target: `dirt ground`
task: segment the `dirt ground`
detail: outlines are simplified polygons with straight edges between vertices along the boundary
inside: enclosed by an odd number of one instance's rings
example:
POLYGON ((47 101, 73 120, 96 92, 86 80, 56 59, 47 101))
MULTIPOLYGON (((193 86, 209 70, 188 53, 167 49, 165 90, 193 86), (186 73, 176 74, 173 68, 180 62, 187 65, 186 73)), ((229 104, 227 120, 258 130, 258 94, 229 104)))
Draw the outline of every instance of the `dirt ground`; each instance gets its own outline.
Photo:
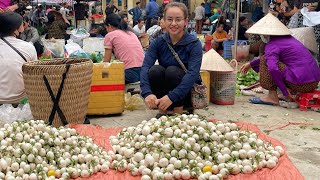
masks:
MULTIPOLYGON (((256 124, 262 131, 273 130, 268 135, 282 142, 285 146, 290 159, 305 178, 307 180, 320 180, 320 113, 309 110, 310 111, 301 111, 298 109, 288 109, 276 106, 256 105, 248 103, 248 97, 241 96, 236 98, 236 105, 222 106, 211 104, 207 110, 198 110, 194 113, 207 117, 209 119, 213 118, 224 122, 231 121, 243 121, 256 124), (297 124, 291 124, 282 129, 275 129, 289 123, 289 122, 297 124)), ((118 116, 90 117, 91 124, 99 125, 105 127, 123 127, 134 126, 140 123, 141 121, 150 119, 156 115, 157 111, 151 110, 137 110, 133 111, 126 111, 118 116)))

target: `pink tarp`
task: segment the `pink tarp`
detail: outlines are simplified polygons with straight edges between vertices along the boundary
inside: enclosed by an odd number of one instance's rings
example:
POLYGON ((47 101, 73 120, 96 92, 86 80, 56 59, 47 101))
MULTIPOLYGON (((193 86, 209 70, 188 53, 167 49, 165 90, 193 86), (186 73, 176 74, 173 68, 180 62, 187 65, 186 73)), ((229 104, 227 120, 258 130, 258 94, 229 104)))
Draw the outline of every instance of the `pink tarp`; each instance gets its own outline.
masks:
MULTIPOLYGON (((280 158, 276 167, 272 169, 264 168, 252 174, 239 174, 235 176, 229 176, 227 180, 303 180, 304 178, 297 169, 292 163, 289 159, 286 153, 280 158)), ((75 128, 80 135, 86 135, 94 139, 94 142, 99 145, 105 147, 107 151, 112 149, 112 148, 109 142, 109 136, 117 134, 122 128, 105 128, 97 126, 85 125, 71 125, 72 128, 75 128)), ((93 180, 138 180, 141 178, 140 176, 136 177, 133 176, 127 171, 124 173, 117 172, 113 170, 111 170, 106 173, 98 173, 86 179, 93 180)), ((249 130, 258 134, 260 139, 270 142, 275 146, 282 146, 284 150, 285 148, 283 144, 277 140, 270 137, 265 134, 255 125, 250 123, 242 122, 235 123, 243 130, 249 130)), ((78 180, 81 180, 85 178, 78 178, 78 180)))

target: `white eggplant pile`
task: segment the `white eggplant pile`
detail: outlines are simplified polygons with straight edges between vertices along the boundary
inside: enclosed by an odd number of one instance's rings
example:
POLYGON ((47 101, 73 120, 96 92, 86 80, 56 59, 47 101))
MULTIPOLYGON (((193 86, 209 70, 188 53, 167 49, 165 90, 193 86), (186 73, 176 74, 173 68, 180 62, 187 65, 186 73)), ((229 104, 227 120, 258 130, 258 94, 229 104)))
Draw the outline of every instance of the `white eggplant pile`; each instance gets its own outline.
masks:
POLYGON ((31 120, 30 121, 16 122, 10 124, 5 124, 3 128, 0 129, 0 139, 1 143, 0 150, 0 179, 13 180, 26 179, 30 180, 51 179, 67 179, 81 177, 89 177, 90 175, 99 171, 105 172, 109 170, 111 158, 103 148, 93 143, 92 139, 86 136, 82 136, 78 135, 75 129, 61 127, 59 128, 48 126, 41 120, 37 121, 31 120))
POLYGON ((253 173, 263 168, 275 168, 279 158, 284 154, 284 150, 279 146, 274 147, 269 143, 258 138, 256 133, 248 131, 241 131, 235 123, 224 123, 220 122, 214 123, 203 120, 196 115, 180 115, 178 116, 169 117, 163 116, 159 119, 153 118, 148 121, 144 121, 136 127, 131 127, 125 128, 116 136, 110 136, 110 142, 115 152, 109 151, 108 153, 113 160, 110 167, 121 172, 129 170, 133 176, 142 175, 141 180, 147 180, 151 179, 155 180, 188 179, 193 178, 215 180, 225 178, 230 174, 249 173, 253 173))

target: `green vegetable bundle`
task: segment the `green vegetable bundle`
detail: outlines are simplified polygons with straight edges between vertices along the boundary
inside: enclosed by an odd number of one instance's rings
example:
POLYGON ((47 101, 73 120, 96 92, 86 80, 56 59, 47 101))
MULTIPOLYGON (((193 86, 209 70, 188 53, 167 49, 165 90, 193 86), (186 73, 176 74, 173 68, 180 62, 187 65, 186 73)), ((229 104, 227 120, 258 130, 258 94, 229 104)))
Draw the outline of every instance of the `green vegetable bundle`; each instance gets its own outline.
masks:
POLYGON ((237 84, 240 85, 249 86, 257 82, 258 80, 259 82, 259 74, 254 71, 255 70, 250 69, 246 75, 243 75, 240 73, 237 74, 237 84))

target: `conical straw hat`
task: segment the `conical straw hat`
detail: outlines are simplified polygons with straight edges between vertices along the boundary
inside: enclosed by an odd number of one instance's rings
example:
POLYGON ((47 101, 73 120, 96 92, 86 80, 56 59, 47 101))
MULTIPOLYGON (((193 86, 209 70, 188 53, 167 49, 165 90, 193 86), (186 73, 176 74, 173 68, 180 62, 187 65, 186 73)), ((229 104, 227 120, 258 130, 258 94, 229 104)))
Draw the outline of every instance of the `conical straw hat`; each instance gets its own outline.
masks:
POLYGON ((319 51, 318 49, 316 40, 313 27, 301 27, 303 28, 298 28, 288 29, 292 32, 292 36, 296 38, 299 41, 307 48, 311 51, 315 53, 318 53, 319 51))
POLYGON ((230 72, 234 70, 217 52, 215 50, 211 49, 203 55, 202 61, 201 70, 210 71, 226 72, 230 72))
POLYGON ((261 19, 245 32, 251 34, 270 35, 274 35, 278 36, 285 35, 290 35, 291 33, 287 27, 282 23, 274 16, 270 13, 261 19))

